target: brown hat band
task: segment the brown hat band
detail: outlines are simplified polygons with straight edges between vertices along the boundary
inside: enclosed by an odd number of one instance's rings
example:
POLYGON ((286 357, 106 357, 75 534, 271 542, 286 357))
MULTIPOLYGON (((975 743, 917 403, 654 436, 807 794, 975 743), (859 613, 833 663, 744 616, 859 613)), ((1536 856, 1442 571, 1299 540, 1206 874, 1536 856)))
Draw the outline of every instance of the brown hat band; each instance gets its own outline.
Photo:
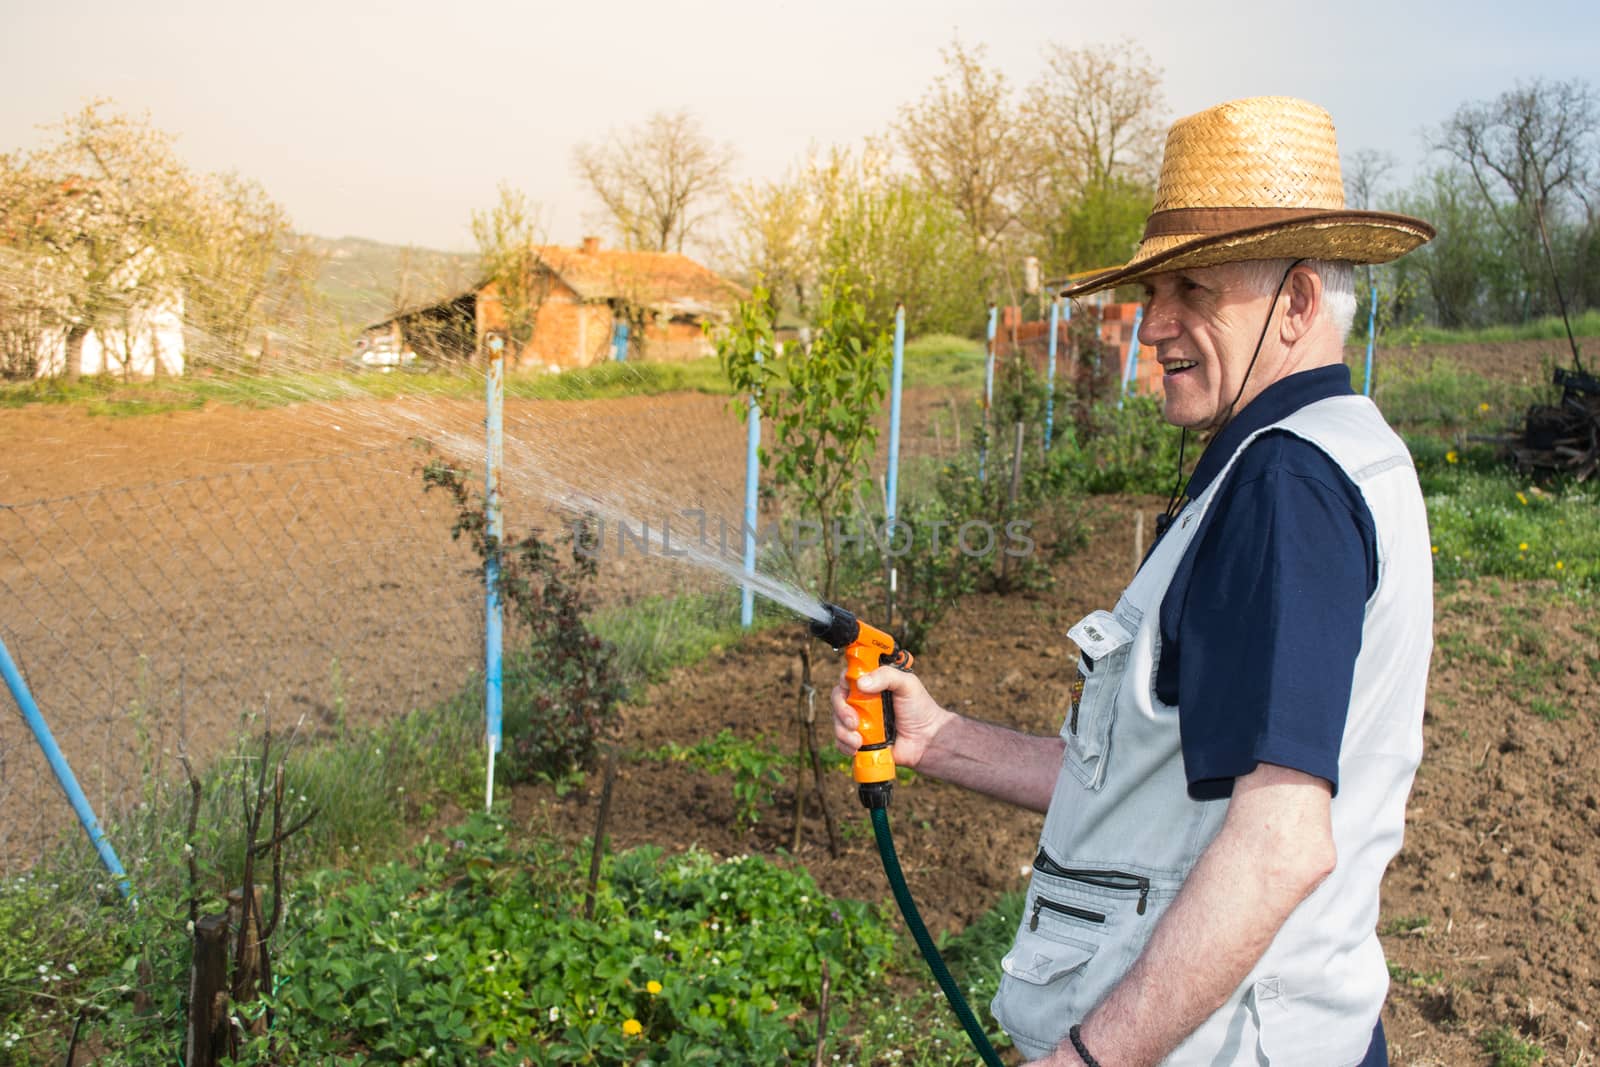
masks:
POLYGON ((1149 217, 1144 233, 1144 239, 1165 236, 1222 233, 1275 224, 1330 213, 1328 208, 1272 208, 1238 206, 1228 207, 1167 209, 1155 212, 1149 217))

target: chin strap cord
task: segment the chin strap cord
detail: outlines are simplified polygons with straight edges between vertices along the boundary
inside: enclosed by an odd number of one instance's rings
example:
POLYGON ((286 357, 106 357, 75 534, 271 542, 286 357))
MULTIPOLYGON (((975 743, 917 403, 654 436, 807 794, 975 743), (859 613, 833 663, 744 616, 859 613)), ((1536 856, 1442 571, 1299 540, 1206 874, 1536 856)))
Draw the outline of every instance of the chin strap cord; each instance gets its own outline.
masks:
MULTIPOLYGON (((1211 430, 1219 430, 1230 421, 1256 364, 1280 296, 1289 276, 1295 267, 1306 261, 1303 257, 1294 260, 1285 271, 1274 292, 1268 313, 1243 379, 1223 418, 1211 426, 1211 430)), ((1158 539, 1177 517, 1187 499, 1186 494, 1180 494, 1180 487, 1184 485, 1183 462, 1187 431, 1184 426, 1180 440, 1177 478, 1163 514, 1156 518, 1156 531, 1158 539)))

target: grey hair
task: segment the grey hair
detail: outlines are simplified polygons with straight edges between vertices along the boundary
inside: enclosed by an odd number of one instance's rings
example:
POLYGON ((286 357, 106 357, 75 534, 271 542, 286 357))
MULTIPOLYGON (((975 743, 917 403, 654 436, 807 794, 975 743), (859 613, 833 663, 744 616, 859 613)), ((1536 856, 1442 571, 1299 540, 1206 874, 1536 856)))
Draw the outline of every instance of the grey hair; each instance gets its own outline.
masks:
MULTIPOLYGON (((1332 324, 1342 342, 1348 337, 1356 312, 1356 300, 1354 284, 1354 265, 1348 261, 1305 260, 1303 264, 1319 275, 1323 284, 1323 306, 1321 315, 1332 324)), ((1279 286, 1294 260, 1284 259, 1242 261, 1236 265, 1241 286, 1258 295, 1271 296, 1279 286)))

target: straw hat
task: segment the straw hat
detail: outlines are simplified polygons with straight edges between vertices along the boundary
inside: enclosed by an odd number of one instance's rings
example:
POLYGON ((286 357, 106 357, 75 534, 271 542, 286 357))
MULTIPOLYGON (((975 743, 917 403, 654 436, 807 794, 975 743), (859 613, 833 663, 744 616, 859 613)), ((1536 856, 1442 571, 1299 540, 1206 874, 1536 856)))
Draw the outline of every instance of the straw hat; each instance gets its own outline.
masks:
POLYGON ((1225 103, 1177 121, 1169 131, 1155 202, 1139 246, 1128 264, 1068 284, 1063 295, 1080 295, 1131 282, 1154 273, 1244 260, 1298 258, 1380 263, 1395 259, 1432 238, 1433 226, 1401 214, 1346 209, 1334 127, 1329 113, 1314 104, 1288 97, 1256 97, 1225 103))

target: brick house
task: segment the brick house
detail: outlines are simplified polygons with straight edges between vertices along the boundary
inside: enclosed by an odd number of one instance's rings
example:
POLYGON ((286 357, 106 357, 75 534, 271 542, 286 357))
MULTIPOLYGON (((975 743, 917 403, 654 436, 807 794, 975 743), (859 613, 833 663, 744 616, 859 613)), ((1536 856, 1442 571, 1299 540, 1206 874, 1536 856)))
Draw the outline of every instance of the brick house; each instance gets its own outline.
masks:
MULTIPOLYGON (((737 302, 748 297, 747 292, 682 254, 601 249, 598 238, 589 237, 578 247, 538 246, 537 310, 532 339, 514 361, 521 368, 573 369, 612 359, 620 323, 628 325, 628 358, 658 361, 694 359, 714 352, 704 333, 704 326, 728 321, 737 302)), ((469 358, 478 351, 487 332, 504 328, 506 321, 496 283, 486 280, 466 292, 402 313, 367 327, 357 345, 358 353, 386 351, 385 361, 409 361, 411 352, 424 359, 443 361, 469 358)))

